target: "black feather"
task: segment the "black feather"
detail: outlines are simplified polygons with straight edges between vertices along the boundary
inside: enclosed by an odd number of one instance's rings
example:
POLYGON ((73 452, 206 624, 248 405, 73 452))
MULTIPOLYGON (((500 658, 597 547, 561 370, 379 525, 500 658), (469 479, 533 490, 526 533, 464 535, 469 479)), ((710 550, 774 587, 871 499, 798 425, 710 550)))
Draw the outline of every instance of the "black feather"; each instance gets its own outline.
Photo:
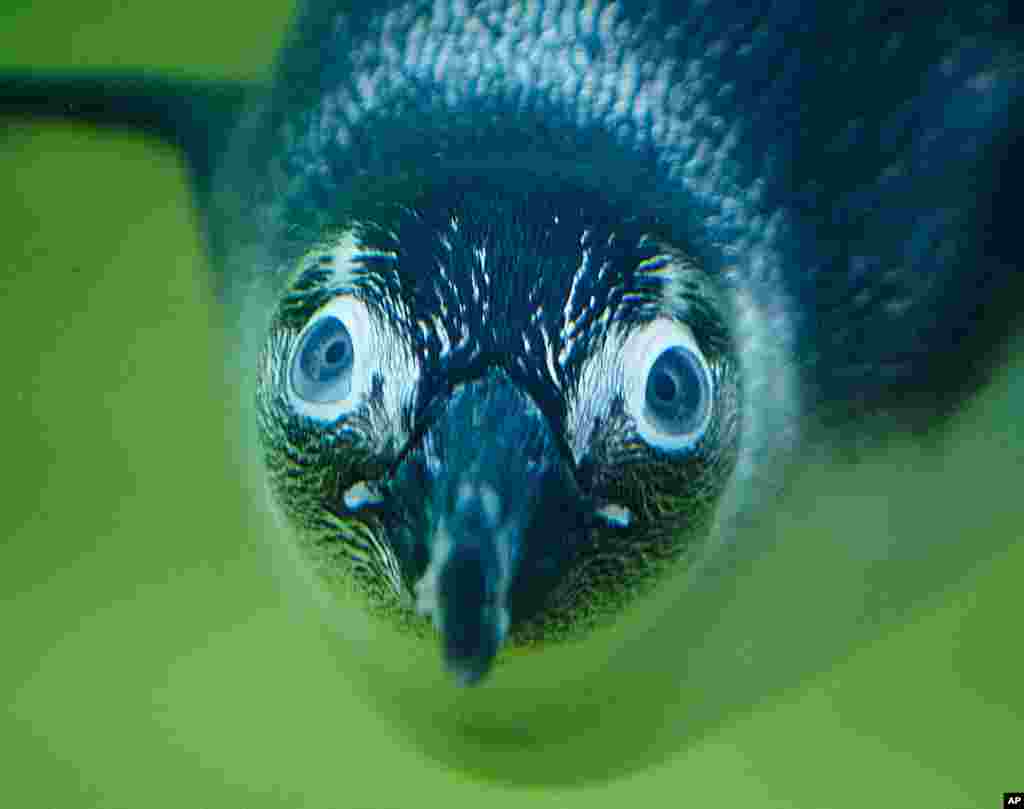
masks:
POLYGON ((793 358, 815 415, 829 424, 888 409, 932 420, 982 383, 1016 321, 1016 308, 1004 302, 1021 292, 1007 187, 1021 160, 1013 139, 1022 130, 1022 47, 1007 3, 950 3, 923 16, 877 1, 844 6, 792 1, 743 6, 706 2, 614 5, 538 4, 535 17, 499 3, 479 3, 459 17, 456 4, 384 3, 352 10, 321 2, 306 5, 282 59, 275 96, 262 113, 263 129, 241 137, 238 155, 266 154, 272 166, 263 181, 241 191, 261 239, 276 230, 268 265, 286 264, 327 226, 344 222, 352 210, 442 174, 482 166, 528 169, 534 178, 586 184, 666 220, 686 251, 712 271, 722 270, 761 299, 782 295, 793 358))

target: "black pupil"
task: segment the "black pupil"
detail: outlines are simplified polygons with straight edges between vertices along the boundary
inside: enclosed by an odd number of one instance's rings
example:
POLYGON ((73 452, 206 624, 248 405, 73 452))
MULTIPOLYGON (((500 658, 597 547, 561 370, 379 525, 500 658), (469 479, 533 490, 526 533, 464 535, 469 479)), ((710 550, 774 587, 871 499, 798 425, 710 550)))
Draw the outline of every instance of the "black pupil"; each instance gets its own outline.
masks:
POLYGON ((672 402, 676 396, 677 390, 676 382, 671 375, 663 370, 660 370, 652 375, 653 384, 655 395, 660 401, 667 404, 672 402))
POLYGON ((708 384, 700 362, 691 352, 681 347, 673 347, 663 351, 651 368, 646 385, 646 402, 649 415, 660 430, 671 433, 681 433, 690 432, 698 426, 702 420, 707 406, 708 384))
POLYGON ((334 365, 340 363, 345 360, 348 354, 348 344, 341 340, 336 340, 328 345, 325 354, 325 358, 328 365, 334 365))

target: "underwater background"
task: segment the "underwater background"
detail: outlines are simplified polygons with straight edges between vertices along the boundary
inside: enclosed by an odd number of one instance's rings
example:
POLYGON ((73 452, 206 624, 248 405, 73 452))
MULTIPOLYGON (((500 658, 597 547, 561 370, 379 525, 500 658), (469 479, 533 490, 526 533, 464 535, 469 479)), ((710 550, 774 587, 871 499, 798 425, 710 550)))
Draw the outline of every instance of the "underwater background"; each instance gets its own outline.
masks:
MULTIPOLYGON (((631 666, 659 681, 691 682, 701 692, 666 703, 664 688, 643 689, 627 678, 607 711, 608 721, 659 716, 648 743, 642 724, 621 728, 621 751, 607 748, 609 733, 554 741, 542 773, 509 748, 507 768, 486 778, 423 752, 423 727, 408 732, 384 718, 348 681, 355 662, 322 623, 319 607, 274 545, 271 527, 242 469, 239 392, 224 360, 233 347, 224 332, 181 157, 166 145, 138 135, 70 123, 0 120, 0 332, 5 380, 0 398, 4 467, 0 533, 0 805, 15 807, 218 807, 537 807, 742 806, 840 809, 865 806, 970 809, 999 805, 1001 792, 1024 788, 1024 501, 1023 342, 989 388, 941 430, 876 447, 857 459, 814 455, 764 528, 777 533, 774 548, 747 568, 698 655, 671 640, 679 616, 665 595, 655 611, 618 629, 647 633, 631 666), (573 787, 557 776, 611 756, 630 765, 573 787), (764 685, 740 694, 725 660, 764 685)), ((6 0, 0 10, 0 68, 148 69, 209 78, 265 80, 290 15, 289 3, 243 4, 6 0)), ((521 740, 479 738, 471 744, 542 744, 526 732, 521 740)))

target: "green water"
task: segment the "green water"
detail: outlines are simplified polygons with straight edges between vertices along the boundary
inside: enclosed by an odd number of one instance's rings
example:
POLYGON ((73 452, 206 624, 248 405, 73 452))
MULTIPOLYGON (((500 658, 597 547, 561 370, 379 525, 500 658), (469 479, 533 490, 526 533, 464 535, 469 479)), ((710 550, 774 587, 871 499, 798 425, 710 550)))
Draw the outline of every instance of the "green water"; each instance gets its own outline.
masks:
MULTIPOLYGON (((510 665, 505 679, 463 701, 424 674, 415 703, 395 692, 402 667, 432 672, 437 661, 380 638, 378 653, 392 673, 383 687, 367 687, 362 654, 374 651, 376 637, 358 617, 341 614, 325 632, 322 612, 275 544, 271 527, 239 466, 237 394, 223 372, 225 346, 179 158, 137 137, 68 126, 7 125, 0 133, 0 208, 6 263, 0 274, 0 334, 6 378, 2 400, 5 497, 0 526, 0 805, 15 807, 319 807, 604 806, 943 807, 994 807, 1002 791, 1022 788, 1022 516, 1024 354, 944 433, 922 444, 896 443, 855 465, 831 461, 810 465, 765 527, 778 541, 715 600, 661 598, 588 646, 510 665), (575 789, 560 783, 568 772, 595 778, 604 771, 620 776, 575 789), (459 735, 441 717, 466 710, 476 731, 459 735)), ((53 4, 0 11, 0 53, 5 64, 180 66, 205 74, 252 76, 264 68, 282 12, 242 13, 212 26, 195 25, 203 5, 116 4, 53 4)))

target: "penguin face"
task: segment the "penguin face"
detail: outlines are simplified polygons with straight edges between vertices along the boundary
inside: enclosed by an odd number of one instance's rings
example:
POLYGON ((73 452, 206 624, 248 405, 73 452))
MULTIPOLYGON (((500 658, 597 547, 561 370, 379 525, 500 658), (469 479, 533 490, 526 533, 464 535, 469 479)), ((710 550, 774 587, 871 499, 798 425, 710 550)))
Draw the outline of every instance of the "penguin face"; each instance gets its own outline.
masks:
POLYGON ((688 571, 687 596, 762 547, 761 508, 786 487, 789 458, 834 428, 891 419, 960 399, 964 340, 1009 274, 982 266, 988 214, 962 191, 980 177, 998 177, 1019 77, 981 16, 937 38, 912 28, 890 38, 901 67, 874 46, 846 48, 847 61, 821 49, 821 31, 853 43, 875 42, 877 21, 871 12, 800 5, 796 12, 692 5, 681 8, 606 3, 520 6, 501 2, 427 7, 397 0, 378 9, 309 4, 281 61, 275 85, 247 114, 220 170, 212 205, 221 221, 211 240, 226 246, 228 298, 256 301, 269 284, 278 296, 259 365, 258 420, 271 492, 302 548, 331 585, 365 594, 371 609, 424 636, 439 631, 445 660, 460 683, 479 682, 503 648, 568 640, 612 618, 672 568, 688 571), (856 97, 865 119, 834 99, 856 97))
POLYGON ((302 547, 329 583, 362 593, 369 608, 413 632, 429 635, 429 618, 442 637, 444 659, 460 683, 475 683, 488 671, 500 648, 570 640, 614 618, 632 599, 693 558, 706 538, 737 459, 742 405, 728 299, 714 279, 663 238, 657 220, 638 217, 580 190, 493 182, 493 178, 467 177, 422 190, 411 200, 369 208, 305 254, 280 299, 260 358, 257 400, 261 441, 272 493, 302 547))

